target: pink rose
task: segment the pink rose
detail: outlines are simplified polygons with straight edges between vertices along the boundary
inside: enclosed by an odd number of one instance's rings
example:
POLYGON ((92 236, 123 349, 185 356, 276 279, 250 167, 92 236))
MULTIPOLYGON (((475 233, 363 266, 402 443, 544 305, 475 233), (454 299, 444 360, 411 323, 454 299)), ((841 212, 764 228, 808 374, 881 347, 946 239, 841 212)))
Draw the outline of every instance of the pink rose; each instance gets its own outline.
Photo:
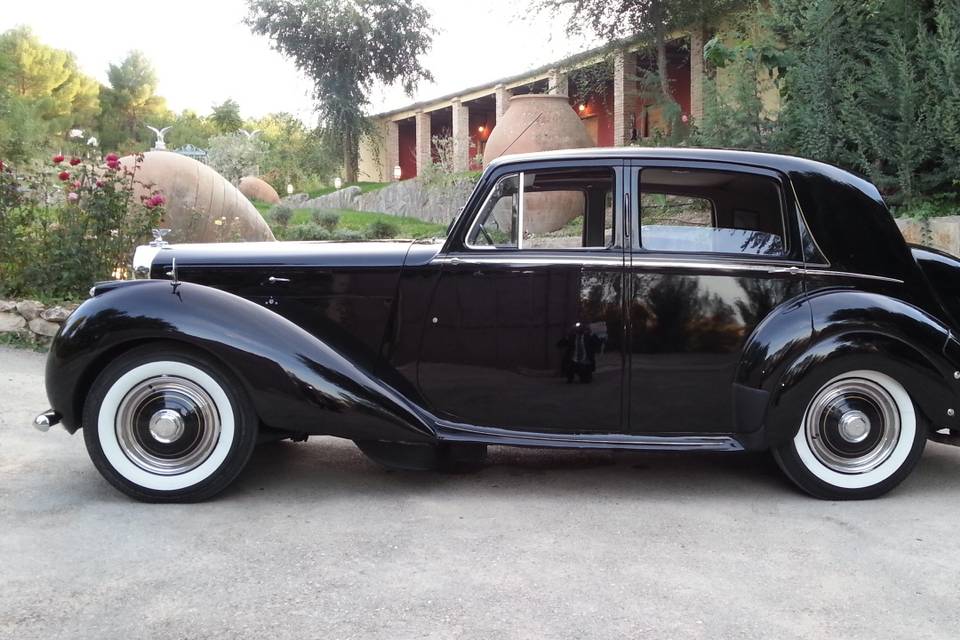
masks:
POLYGON ((79 199, 79 195, 75 192, 70 192, 67 197, 68 197, 68 201, 73 202, 77 202, 79 199))
POLYGON ((111 152, 111 153, 106 154, 105 159, 108 163, 111 162, 117 161, 119 158, 117 154, 111 152))

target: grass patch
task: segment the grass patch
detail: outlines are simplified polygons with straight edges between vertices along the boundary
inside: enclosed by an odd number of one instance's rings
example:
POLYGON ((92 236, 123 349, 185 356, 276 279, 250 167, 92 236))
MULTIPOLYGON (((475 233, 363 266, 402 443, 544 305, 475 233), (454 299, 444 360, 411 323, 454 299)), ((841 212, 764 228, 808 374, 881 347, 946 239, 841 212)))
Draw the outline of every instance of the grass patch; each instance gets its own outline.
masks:
POLYGON ((12 332, 0 334, 0 346, 25 349, 37 352, 45 352, 49 349, 48 345, 41 342, 22 333, 12 332))

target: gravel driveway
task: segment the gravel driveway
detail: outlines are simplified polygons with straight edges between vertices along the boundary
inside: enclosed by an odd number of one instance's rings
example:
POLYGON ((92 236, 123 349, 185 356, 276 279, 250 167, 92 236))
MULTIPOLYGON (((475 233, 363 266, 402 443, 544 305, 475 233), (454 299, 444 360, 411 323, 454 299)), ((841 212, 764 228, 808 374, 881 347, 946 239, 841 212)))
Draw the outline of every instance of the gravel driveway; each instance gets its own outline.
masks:
POLYGON ((798 494, 765 455, 694 456, 492 449, 489 465, 478 474, 454 475, 387 472, 365 459, 351 443, 325 438, 263 446, 234 486, 212 502, 194 505, 144 505, 129 500, 102 481, 87 457, 81 435, 69 436, 59 427, 44 435, 28 426, 35 413, 46 408, 42 354, 0 348, 0 638, 374 638, 498 639, 505 638, 957 638, 960 626, 960 450, 931 443, 915 475, 886 498, 862 503, 825 503, 798 494))

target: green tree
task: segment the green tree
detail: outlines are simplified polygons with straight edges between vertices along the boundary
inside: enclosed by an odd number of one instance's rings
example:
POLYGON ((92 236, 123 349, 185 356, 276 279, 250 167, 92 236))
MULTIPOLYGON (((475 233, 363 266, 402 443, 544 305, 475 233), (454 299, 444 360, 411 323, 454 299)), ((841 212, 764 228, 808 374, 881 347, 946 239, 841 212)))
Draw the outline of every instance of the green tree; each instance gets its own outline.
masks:
POLYGON ((254 33, 268 36, 276 49, 293 60, 298 68, 312 80, 322 134, 328 143, 342 155, 345 177, 348 182, 356 181, 359 139, 370 127, 365 111, 374 81, 388 84, 401 83, 406 93, 411 94, 419 81, 432 79, 431 73, 421 65, 420 58, 432 45, 433 30, 429 25, 429 12, 415 0, 357 0, 348 3, 334 0, 248 0, 249 13, 245 21, 254 33))
POLYGON ((235 133, 243 126, 243 120, 240 114, 240 108, 238 103, 232 99, 228 99, 221 104, 213 106, 210 120, 221 134, 235 133))
POLYGON ((100 98, 102 107, 99 121, 100 141, 103 148, 121 148, 125 146, 143 150, 153 139, 153 135, 146 128, 146 124, 161 124, 172 120, 164 99, 156 94, 157 78, 154 70, 148 59, 140 51, 131 51, 120 64, 111 64, 107 71, 109 86, 101 88, 100 98))
POLYGON ((218 133, 217 129, 208 117, 201 116, 191 110, 184 110, 170 121, 163 124, 173 126, 166 137, 168 148, 175 149, 190 144, 200 148, 206 148, 210 139, 218 133))
POLYGON ((93 123, 98 109, 98 83, 78 70, 74 56, 70 52, 43 45, 26 26, 0 33, 0 132, 0 152, 8 158, 24 158, 47 146, 53 137, 63 136, 70 128, 86 128, 93 123))
POLYGON ((261 177, 271 183, 282 194, 287 183, 302 184, 310 178, 316 178, 324 182, 335 175, 340 163, 338 156, 331 152, 319 133, 306 127, 301 120, 288 113, 275 113, 253 120, 249 120, 245 125, 248 130, 260 132, 256 135, 264 142, 266 150, 261 163, 261 177))
POLYGON ((260 172, 260 165, 265 155, 265 145, 257 136, 249 137, 241 133, 234 133, 211 138, 208 144, 208 162, 210 166, 233 184, 238 185, 241 178, 250 175, 257 176, 260 172))

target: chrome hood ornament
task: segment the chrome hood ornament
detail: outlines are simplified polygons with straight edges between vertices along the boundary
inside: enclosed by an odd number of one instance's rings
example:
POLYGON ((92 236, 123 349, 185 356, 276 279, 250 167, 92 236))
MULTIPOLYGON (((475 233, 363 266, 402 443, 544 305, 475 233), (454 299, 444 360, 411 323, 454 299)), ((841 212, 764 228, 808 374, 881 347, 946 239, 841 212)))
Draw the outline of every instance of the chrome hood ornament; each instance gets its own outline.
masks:
POLYGON ((165 240, 164 236, 170 233, 171 229, 165 228, 154 228, 152 230, 153 240, 148 244, 152 247, 164 247, 169 245, 170 243, 165 240))

